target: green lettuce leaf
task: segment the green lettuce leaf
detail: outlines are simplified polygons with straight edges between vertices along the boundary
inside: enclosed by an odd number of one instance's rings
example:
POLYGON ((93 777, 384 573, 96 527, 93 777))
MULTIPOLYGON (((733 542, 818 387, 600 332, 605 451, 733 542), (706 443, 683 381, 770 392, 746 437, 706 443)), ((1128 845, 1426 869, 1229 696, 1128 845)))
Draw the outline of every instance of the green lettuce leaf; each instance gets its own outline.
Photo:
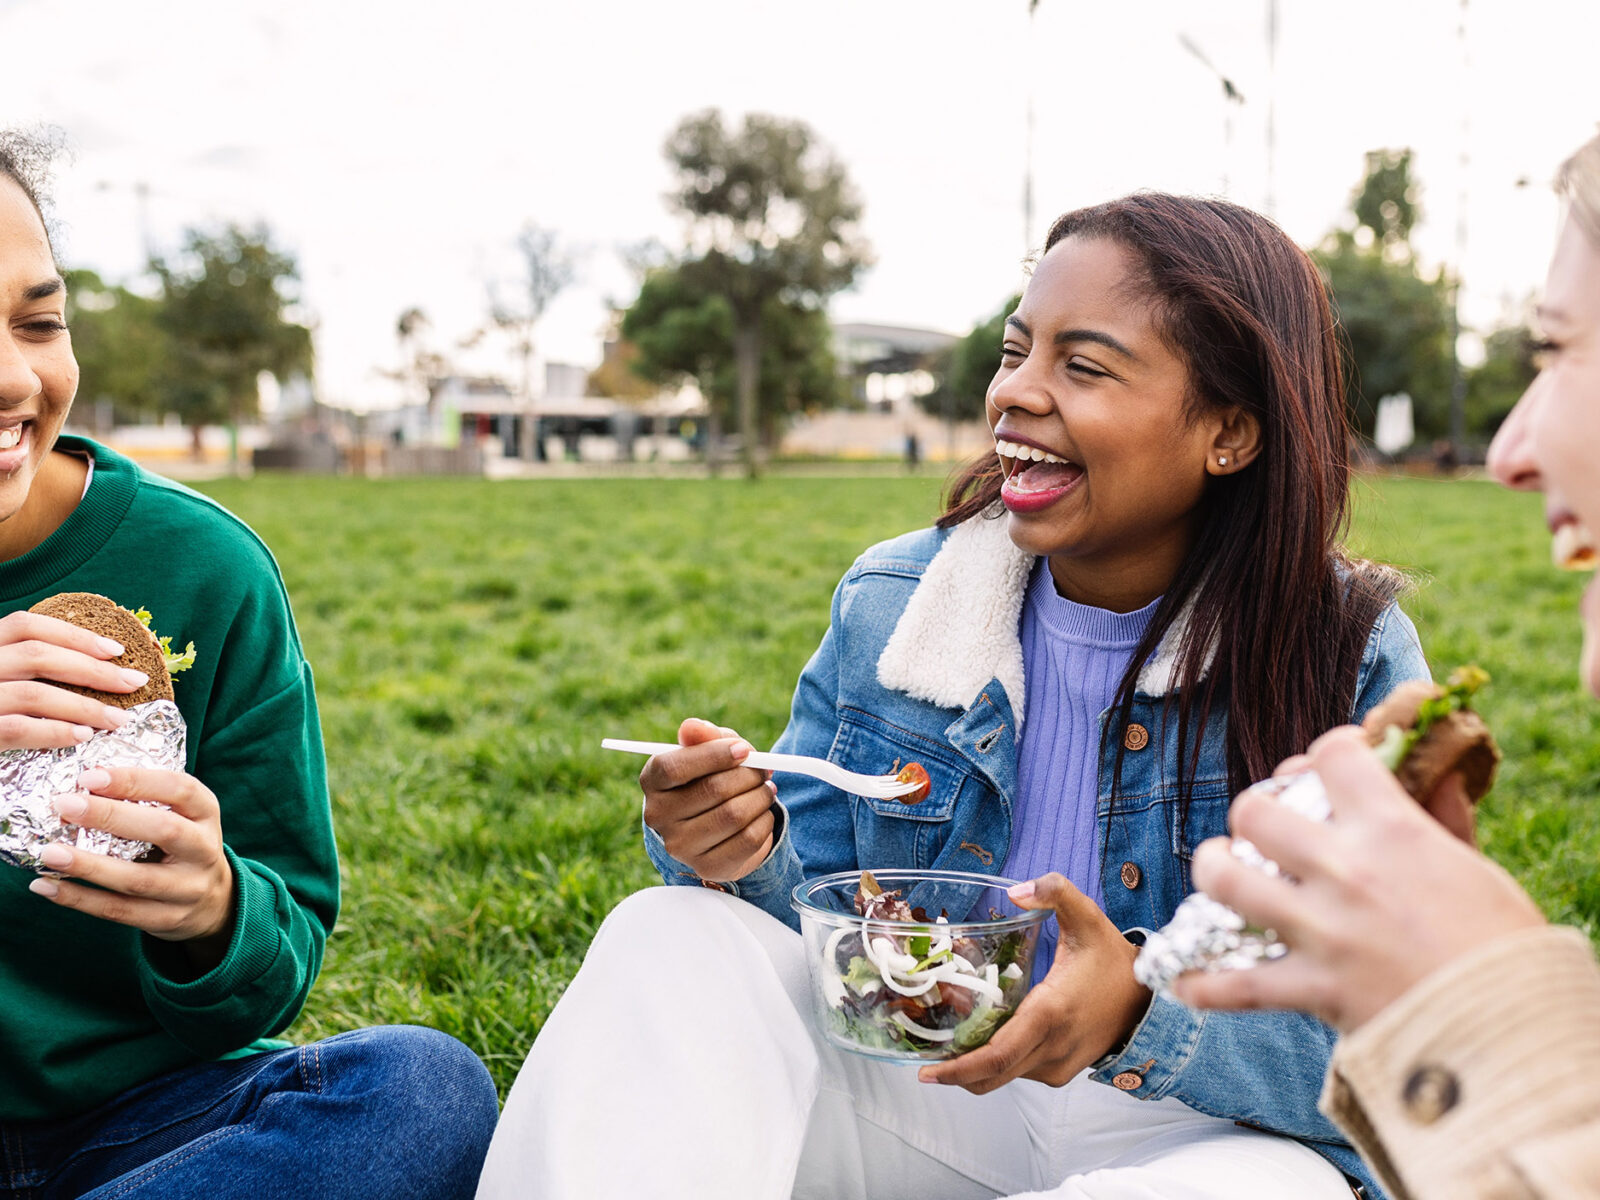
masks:
MULTIPOLYGON (((169 674, 175 674, 193 666, 196 659, 196 649, 194 643, 190 641, 182 654, 175 653, 171 647, 171 637, 157 635, 157 639, 167 667, 169 674)), ((142 607, 133 613, 147 629, 151 628, 152 614, 142 607)))

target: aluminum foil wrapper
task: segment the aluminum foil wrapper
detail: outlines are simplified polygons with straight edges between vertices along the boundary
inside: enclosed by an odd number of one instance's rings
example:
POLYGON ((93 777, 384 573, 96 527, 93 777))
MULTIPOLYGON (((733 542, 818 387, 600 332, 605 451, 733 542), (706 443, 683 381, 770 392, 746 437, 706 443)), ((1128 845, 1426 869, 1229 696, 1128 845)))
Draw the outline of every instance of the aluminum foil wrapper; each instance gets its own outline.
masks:
MULTIPOLYGON (((1288 950, 1272 931, 1251 927, 1239 913, 1199 891, 1183 899, 1169 924, 1148 937, 1134 963, 1137 980, 1155 992, 1167 991, 1180 974, 1193 970, 1220 971, 1247 968, 1282 956, 1288 950)), ((1321 779, 1313 772, 1307 771, 1251 785, 1250 792, 1269 795, 1307 819, 1326 822, 1331 810, 1321 779)), ((1277 864, 1263 856, 1248 840, 1235 838, 1230 846, 1234 856, 1273 876, 1281 873, 1277 864)))
POLYGON ((65 842, 74 848, 127 860, 140 860, 153 849, 150 843, 117 837, 104 831, 77 826, 63 820, 52 803, 57 795, 78 790, 78 776, 93 767, 129 766, 182 770, 186 761, 186 725, 175 703, 164 699, 136 705, 127 710, 131 719, 121 729, 96 731, 87 742, 61 749, 0 751, 0 861, 44 874, 55 874, 39 862, 38 853, 51 842, 65 842))

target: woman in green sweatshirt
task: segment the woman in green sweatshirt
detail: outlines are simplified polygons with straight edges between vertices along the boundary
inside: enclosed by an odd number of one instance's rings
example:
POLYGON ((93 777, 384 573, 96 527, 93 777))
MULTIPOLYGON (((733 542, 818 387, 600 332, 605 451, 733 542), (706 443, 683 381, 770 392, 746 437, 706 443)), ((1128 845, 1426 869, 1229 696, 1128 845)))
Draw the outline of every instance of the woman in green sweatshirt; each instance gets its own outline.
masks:
POLYGON ((57 844, 42 853, 51 877, 0 865, 0 1198, 437 1197, 471 1196, 496 1117, 495 1091, 483 1066, 463 1045, 435 1031, 401 1026, 359 1030, 300 1048, 268 1040, 297 1016, 311 988, 338 908, 338 873, 313 685, 275 562, 250 529, 217 505, 89 440, 60 434, 79 380, 65 318, 65 293, 32 180, 44 153, 37 142, 0 133, 0 615, 0 750, 66 747, 127 721, 126 712, 49 682, 131 693, 145 677, 113 662, 122 648, 94 633, 26 610, 54 592, 96 592, 153 614, 155 629, 198 648, 196 664, 175 681, 176 701, 187 725, 187 771, 122 768, 83 771, 77 792, 55 799, 63 819, 153 843, 162 852, 154 862, 129 862, 57 844))

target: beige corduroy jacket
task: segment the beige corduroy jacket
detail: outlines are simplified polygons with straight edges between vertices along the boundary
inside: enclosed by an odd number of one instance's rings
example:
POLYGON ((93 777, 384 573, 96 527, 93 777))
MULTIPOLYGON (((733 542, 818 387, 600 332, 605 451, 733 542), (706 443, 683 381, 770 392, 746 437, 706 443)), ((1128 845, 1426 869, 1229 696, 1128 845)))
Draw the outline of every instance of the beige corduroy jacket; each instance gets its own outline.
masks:
POLYGON ((1573 929, 1550 927, 1500 938, 1428 977, 1336 1047, 1320 1104, 1367 1159, 1395 1200, 1600 1199, 1600 971, 1587 938, 1573 929))

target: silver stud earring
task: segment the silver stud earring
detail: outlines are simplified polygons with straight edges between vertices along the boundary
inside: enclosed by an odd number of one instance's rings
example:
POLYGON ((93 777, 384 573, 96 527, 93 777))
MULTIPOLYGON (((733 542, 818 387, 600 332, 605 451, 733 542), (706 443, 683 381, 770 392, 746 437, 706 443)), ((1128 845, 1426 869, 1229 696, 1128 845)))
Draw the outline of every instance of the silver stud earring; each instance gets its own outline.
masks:
POLYGON ((1227 456, 1218 456, 1218 467, 1225 467, 1228 462, 1227 456))

